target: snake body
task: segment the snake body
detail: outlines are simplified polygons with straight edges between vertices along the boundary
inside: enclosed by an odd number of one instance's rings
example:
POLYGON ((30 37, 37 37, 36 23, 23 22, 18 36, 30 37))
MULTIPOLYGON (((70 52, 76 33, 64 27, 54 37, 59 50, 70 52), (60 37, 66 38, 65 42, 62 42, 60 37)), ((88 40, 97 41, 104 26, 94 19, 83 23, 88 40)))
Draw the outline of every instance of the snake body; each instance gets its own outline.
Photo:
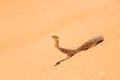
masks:
POLYGON ((59 46, 59 37, 57 36, 52 36, 52 37, 55 41, 55 47, 61 51, 63 53, 67 54, 68 55, 67 58, 61 60, 57 62, 55 66, 59 64, 61 64, 59 63, 71 57, 75 54, 81 51, 87 50, 88 49, 96 45, 104 40, 102 35, 98 34, 96 35, 91 39, 86 42, 82 45, 75 49, 69 49, 63 48, 59 46))

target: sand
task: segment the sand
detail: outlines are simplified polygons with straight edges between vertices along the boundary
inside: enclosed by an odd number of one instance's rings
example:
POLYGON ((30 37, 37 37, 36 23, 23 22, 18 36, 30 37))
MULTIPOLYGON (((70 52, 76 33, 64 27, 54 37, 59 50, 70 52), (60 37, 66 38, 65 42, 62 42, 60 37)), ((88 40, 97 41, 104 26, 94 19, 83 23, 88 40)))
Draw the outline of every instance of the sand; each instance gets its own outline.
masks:
POLYGON ((119 53, 120 45, 120 1, 118 0, 61 0, 60 1, 54 0, 20 0, 18 1, 14 0, 8 1, 10 0, 2 0, 0 3, 0 60, 0 80, 120 80, 120 51, 119 53), (96 46, 85 51, 80 52, 75 55, 71 58, 63 62, 59 66, 54 66, 57 61, 66 57, 67 56, 54 47, 54 41, 51 36, 55 35, 59 36, 60 40, 60 46, 71 49, 76 48, 97 34, 102 34, 104 37, 104 41, 96 46))

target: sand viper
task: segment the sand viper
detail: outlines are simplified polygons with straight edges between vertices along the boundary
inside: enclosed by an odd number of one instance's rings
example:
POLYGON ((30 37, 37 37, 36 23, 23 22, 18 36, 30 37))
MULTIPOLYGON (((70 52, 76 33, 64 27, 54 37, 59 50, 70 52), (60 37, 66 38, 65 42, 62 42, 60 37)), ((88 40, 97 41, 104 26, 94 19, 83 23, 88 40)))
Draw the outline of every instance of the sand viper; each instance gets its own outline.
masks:
POLYGON ((61 51, 63 53, 67 54, 67 57, 59 61, 55 64, 55 66, 59 64, 63 61, 70 58, 77 53, 81 51, 83 51, 89 49, 89 48, 94 46, 103 41, 104 40, 102 35, 98 34, 96 35, 91 39, 86 42, 82 45, 75 49, 69 49, 63 48, 59 46, 59 37, 57 36, 52 36, 52 37, 55 41, 55 47, 61 51))

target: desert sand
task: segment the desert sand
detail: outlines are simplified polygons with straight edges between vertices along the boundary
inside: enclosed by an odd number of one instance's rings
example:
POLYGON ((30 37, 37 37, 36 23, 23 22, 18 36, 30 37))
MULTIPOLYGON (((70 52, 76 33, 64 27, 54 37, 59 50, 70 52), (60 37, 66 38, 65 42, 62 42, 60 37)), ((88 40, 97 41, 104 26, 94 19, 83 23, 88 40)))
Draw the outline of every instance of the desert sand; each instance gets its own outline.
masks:
POLYGON ((120 0, 59 0, 61 1, 53 0, 18 0, 20 1, 12 0, 1 0, 0 3, 0 60, 0 80, 120 80, 120 51, 119 53, 120 45, 120 0), (88 40, 92 38, 95 34, 102 34, 104 37, 104 41, 96 46, 89 49, 85 51, 82 51, 78 53, 71 58, 63 62, 59 65, 55 67, 55 63, 61 59, 65 58, 66 54, 61 53, 58 49, 55 48, 54 43, 55 43, 51 36, 55 35, 60 37, 60 46, 71 49, 75 48, 81 45, 88 40))

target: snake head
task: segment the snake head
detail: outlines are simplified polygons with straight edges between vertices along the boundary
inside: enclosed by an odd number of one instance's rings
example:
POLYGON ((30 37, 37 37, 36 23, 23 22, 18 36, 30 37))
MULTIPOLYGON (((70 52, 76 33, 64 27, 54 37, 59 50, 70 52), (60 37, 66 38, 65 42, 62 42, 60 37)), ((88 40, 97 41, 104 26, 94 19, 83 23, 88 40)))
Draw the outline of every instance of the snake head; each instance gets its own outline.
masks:
POLYGON ((58 40, 59 39, 58 36, 53 36, 51 37, 55 40, 58 40))

